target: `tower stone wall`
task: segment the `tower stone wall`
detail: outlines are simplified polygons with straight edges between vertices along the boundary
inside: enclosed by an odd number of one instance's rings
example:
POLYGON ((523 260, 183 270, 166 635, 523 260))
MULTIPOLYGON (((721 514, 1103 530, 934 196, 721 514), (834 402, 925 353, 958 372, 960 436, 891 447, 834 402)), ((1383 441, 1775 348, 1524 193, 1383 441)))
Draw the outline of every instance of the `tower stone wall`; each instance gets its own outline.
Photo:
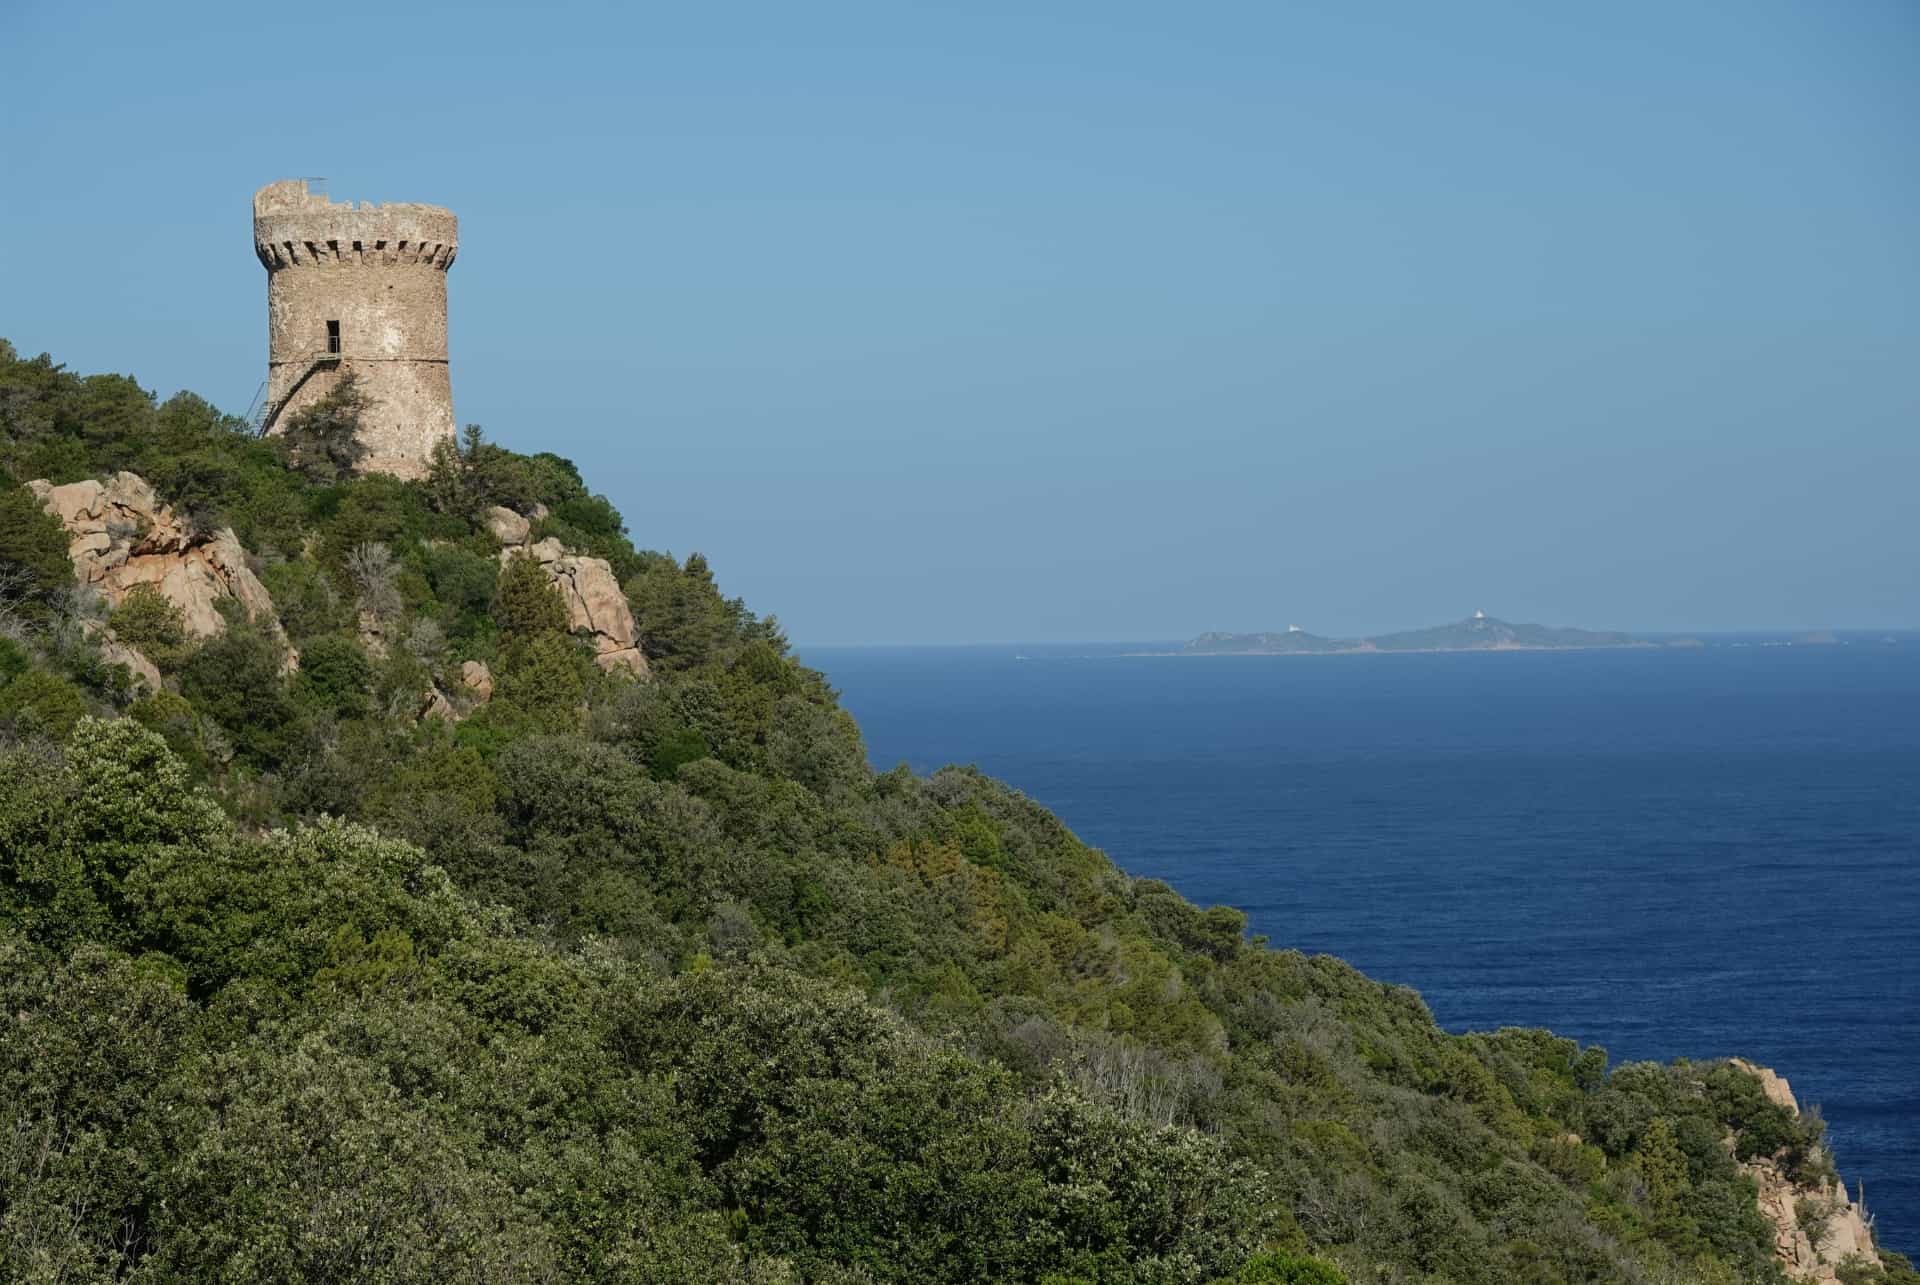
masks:
POLYGON ((261 427, 270 434, 282 431, 290 416, 324 396, 350 372, 369 401, 359 437, 368 451, 361 468, 411 478, 425 475, 436 443, 455 437, 447 345, 447 273, 457 253, 457 218, 445 208, 422 204, 333 202, 300 180, 283 180, 259 189, 252 202, 255 252, 268 273, 269 368, 261 427))

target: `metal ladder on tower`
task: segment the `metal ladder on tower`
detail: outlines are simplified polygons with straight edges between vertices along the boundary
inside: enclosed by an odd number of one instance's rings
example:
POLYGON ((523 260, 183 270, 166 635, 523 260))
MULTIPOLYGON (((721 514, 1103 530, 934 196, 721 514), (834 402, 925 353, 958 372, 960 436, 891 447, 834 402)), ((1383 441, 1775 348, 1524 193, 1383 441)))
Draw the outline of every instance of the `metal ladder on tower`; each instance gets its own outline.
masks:
POLYGON ((245 417, 251 433, 257 437, 264 436, 279 414, 317 369, 328 366, 338 366, 345 355, 335 349, 310 354, 305 361, 301 372, 284 395, 276 400, 270 400, 265 397, 268 381, 262 382, 245 417))
POLYGON ((268 382, 264 379, 259 386, 243 417, 250 433, 257 437, 263 432, 264 422, 267 408, 263 401, 268 382))

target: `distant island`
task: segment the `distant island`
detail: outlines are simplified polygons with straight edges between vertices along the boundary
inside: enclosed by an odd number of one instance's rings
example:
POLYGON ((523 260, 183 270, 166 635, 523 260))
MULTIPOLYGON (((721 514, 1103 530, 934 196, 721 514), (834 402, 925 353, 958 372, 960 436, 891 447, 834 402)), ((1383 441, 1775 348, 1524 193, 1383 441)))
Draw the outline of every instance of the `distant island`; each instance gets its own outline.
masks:
POLYGON ((1514 650, 1557 650, 1651 646, 1658 645, 1624 633, 1507 622, 1478 611, 1466 619, 1446 624, 1362 638, 1336 638, 1314 634, 1295 626, 1283 632, 1232 633, 1205 632, 1184 645, 1176 655, 1261 655, 1514 650))

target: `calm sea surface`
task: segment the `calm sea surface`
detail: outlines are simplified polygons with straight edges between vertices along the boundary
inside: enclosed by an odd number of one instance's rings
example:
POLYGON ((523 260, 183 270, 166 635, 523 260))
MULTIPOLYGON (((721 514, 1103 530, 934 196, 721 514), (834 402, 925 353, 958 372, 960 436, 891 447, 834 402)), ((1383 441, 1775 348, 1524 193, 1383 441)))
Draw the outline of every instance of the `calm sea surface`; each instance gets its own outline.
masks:
POLYGON ((1045 804, 1132 874, 1162 878, 1196 902, 1239 905, 1275 944, 1339 955, 1377 978, 1415 986, 1450 1031, 1536 1024, 1608 1049, 1614 1061, 1744 1055, 1788 1075, 1801 1102, 1822 1105, 1848 1183, 1863 1181, 1886 1244, 1920 1250, 1920 640, 1821 647, 1751 645, 1609 652, 1190 658, 1126 656, 1111 647, 805 649, 803 659, 827 672, 862 725, 876 766, 974 763, 1045 804))

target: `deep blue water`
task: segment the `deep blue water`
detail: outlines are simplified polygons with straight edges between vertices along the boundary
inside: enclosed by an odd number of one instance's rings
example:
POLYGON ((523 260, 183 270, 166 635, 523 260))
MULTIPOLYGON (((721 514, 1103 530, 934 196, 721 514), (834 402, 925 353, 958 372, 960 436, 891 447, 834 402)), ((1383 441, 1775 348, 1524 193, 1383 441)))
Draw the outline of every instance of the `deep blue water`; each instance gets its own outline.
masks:
POLYGON ((1698 650, 1204 658, 1126 656, 1084 648, 811 648, 803 659, 826 671, 863 727, 876 765, 974 763, 1044 803, 1129 872, 1163 879, 1197 902, 1238 905, 1275 944, 1341 956, 1374 977, 1415 986, 1450 1031, 1536 1024, 1608 1049, 1614 1061, 1742 1055, 1780 1070, 1803 1103, 1822 1105, 1843 1175, 1864 1185, 1886 1244, 1920 1249, 1920 641, 1909 639, 1831 647, 1713 646, 1698 650))

